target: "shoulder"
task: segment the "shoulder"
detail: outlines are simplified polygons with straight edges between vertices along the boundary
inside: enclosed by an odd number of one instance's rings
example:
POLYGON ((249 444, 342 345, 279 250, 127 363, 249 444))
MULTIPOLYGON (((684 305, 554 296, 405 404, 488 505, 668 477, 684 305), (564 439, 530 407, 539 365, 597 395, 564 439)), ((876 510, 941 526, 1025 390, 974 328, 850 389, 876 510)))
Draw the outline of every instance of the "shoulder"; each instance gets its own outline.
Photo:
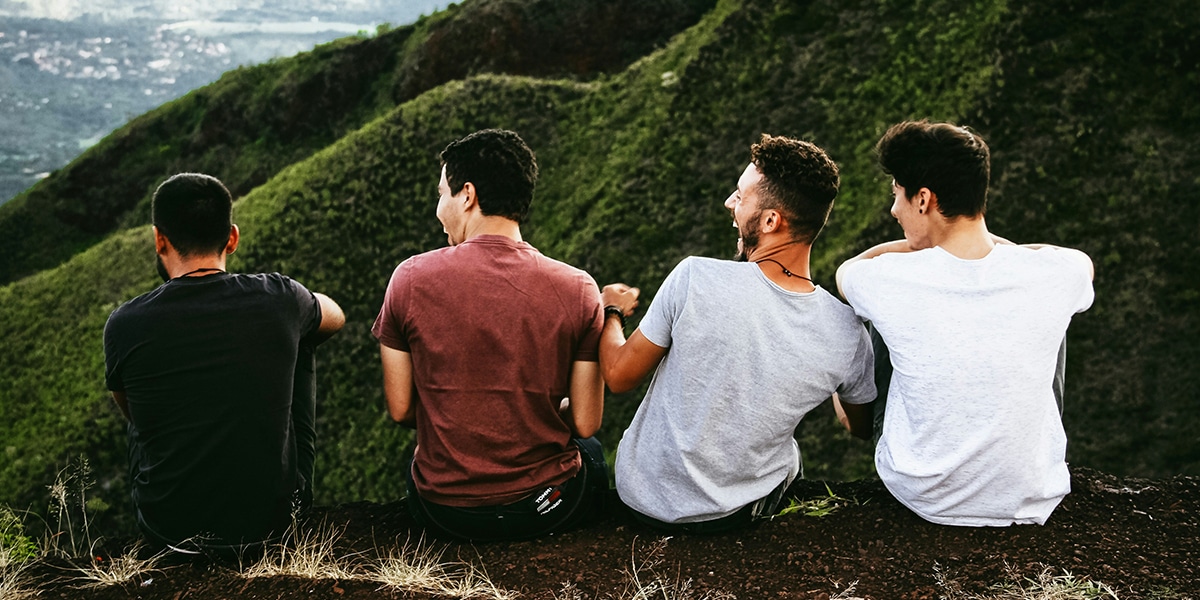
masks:
POLYGON ((404 259, 394 268, 391 278, 393 283, 414 278, 414 277, 431 276, 436 277, 451 261, 451 252, 455 247, 445 247, 423 253, 412 255, 404 259))
POLYGON ((1006 246, 997 246, 1002 257, 1007 257, 1011 260, 1019 260, 1084 273, 1090 275, 1093 269, 1093 264, 1088 254, 1076 249, 1049 245, 1039 246, 1006 246))
POLYGON ((110 326, 114 323, 118 323, 136 319, 153 305, 155 301, 164 291, 167 283, 163 283, 154 289, 144 293, 120 305, 109 315, 108 322, 110 326))
POLYGON ((841 328, 861 326, 862 321, 852 307, 821 286, 817 286, 814 296, 821 311, 827 320, 841 328))
POLYGON ((733 274, 744 273, 754 273, 753 269, 749 269, 750 263, 706 257, 694 256, 689 256, 680 261, 672 271, 671 275, 684 274, 693 277, 725 277, 733 274))
POLYGON ((277 272, 268 273, 237 273, 231 274, 227 283, 247 291, 256 291, 269 294, 312 294, 303 284, 288 276, 277 272))

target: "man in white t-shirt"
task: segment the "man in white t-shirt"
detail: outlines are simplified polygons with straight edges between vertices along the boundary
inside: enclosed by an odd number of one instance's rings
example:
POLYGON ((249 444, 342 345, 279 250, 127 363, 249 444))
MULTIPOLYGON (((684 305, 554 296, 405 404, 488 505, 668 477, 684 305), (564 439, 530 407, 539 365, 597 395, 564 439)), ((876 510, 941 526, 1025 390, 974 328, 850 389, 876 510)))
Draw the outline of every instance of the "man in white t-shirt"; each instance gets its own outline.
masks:
MULTIPOLYGON (((969 526, 1004 526, 1029 523, 1043 524, 1071 487, 1065 456, 1066 440, 1053 387, 1060 350, 1071 316, 1091 306, 1093 265, 1081 251, 1040 244, 1017 246, 988 232, 984 217, 990 172, 989 148, 979 135, 950 123, 903 122, 890 128, 876 146, 881 167, 894 178, 892 214, 904 230, 905 239, 878 245, 841 265, 837 274, 838 288, 860 317, 871 322, 889 351, 892 371, 886 397, 886 412, 875 452, 876 471, 893 496, 920 516, 934 523, 969 526)), ((868 438, 873 423, 854 410, 848 425, 853 433, 868 438)))
POLYGON ((718 533, 750 524, 755 517, 772 515, 787 486, 801 473, 800 452, 792 434, 802 417, 837 392, 852 416, 875 397, 870 341, 862 324, 850 308, 810 279, 809 260, 812 243, 828 218, 839 184, 837 167, 819 147, 803 141, 766 135, 752 147, 751 159, 726 203, 739 233, 737 261, 688 257, 668 275, 636 331, 626 341, 622 321, 636 306, 638 290, 616 283, 601 290, 606 316, 600 344, 600 363, 606 382, 615 393, 632 389, 653 371, 647 393, 620 442, 615 460, 616 486, 620 498, 640 521, 663 530, 687 533, 718 533))

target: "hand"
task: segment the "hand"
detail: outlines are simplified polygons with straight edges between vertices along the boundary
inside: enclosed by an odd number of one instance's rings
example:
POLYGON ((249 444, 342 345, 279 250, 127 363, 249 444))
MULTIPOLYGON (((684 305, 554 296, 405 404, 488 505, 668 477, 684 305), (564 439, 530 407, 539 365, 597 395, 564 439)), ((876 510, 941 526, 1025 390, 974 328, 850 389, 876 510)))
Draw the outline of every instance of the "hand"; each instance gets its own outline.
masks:
POLYGON ((637 288, 628 286, 622 283, 616 283, 605 286, 602 290, 602 305, 606 307, 613 306, 620 308, 625 316, 630 316, 638 305, 638 298, 641 291, 637 288))

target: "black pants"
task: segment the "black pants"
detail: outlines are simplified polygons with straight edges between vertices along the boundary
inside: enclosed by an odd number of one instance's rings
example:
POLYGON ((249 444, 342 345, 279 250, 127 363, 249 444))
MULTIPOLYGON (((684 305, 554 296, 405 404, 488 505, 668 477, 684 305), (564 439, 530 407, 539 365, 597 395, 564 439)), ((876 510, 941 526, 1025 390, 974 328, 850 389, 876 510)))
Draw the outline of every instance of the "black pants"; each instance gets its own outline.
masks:
POLYGON ((548 486, 512 504, 477 507, 454 507, 437 504, 421 498, 417 492, 412 474, 413 466, 410 458, 406 471, 409 511, 420 525, 435 536, 484 542, 489 541, 527 539, 572 528, 602 514, 608 486, 608 471, 600 442, 594 438, 572 440, 579 449, 583 466, 573 478, 557 486, 548 486))
POLYGON ((629 507, 625 507, 636 520, 644 524, 665 532, 707 535, 720 534, 746 527, 760 519, 768 519, 775 514, 789 484, 786 479, 767 496, 757 501, 748 504, 734 513, 714 520, 683 523, 671 523, 658 520, 629 507))

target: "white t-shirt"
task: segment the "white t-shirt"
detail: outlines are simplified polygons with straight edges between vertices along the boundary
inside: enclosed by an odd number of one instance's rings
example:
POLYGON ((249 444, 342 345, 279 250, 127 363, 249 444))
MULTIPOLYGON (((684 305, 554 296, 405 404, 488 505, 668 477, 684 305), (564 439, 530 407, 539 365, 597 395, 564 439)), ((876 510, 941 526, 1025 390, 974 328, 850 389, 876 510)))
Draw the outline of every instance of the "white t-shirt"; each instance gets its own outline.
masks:
POLYGON ((872 322, 889 348, 893 369, 882 435, 874 457, 880 478, 895 497, 923 518, 934 523, 971 526, 1003 526, 1026 523, 1043 524, 1071 487, 1065 457, 1066 439, 1052 389, 1057 353, 1073 314, 1088 309, 1094 298, 1088 257, 1077 250, 998 245, 982 260, 961 260, 938 247, 910 253, 890 253, 849 265, 842 271, 842 291, 859 316, 872 322))
POLYGON ((693 257, 683 260, 666 279, 638 328, 650 342, 669 349, 655 372, 647 392, 619 446, 615 464, 617 490, 623 502, 639 512, 665 522, 680 523, 716 520, 768 495, 777 485, 800 474, 800 455, 792 434, 802 417, 837 391, 844 403, 864 403, 875 399, 872 352, 864 326, 850 308, 821 288, 811 293, 792 293, 772 283, 755 264, 693 257))

